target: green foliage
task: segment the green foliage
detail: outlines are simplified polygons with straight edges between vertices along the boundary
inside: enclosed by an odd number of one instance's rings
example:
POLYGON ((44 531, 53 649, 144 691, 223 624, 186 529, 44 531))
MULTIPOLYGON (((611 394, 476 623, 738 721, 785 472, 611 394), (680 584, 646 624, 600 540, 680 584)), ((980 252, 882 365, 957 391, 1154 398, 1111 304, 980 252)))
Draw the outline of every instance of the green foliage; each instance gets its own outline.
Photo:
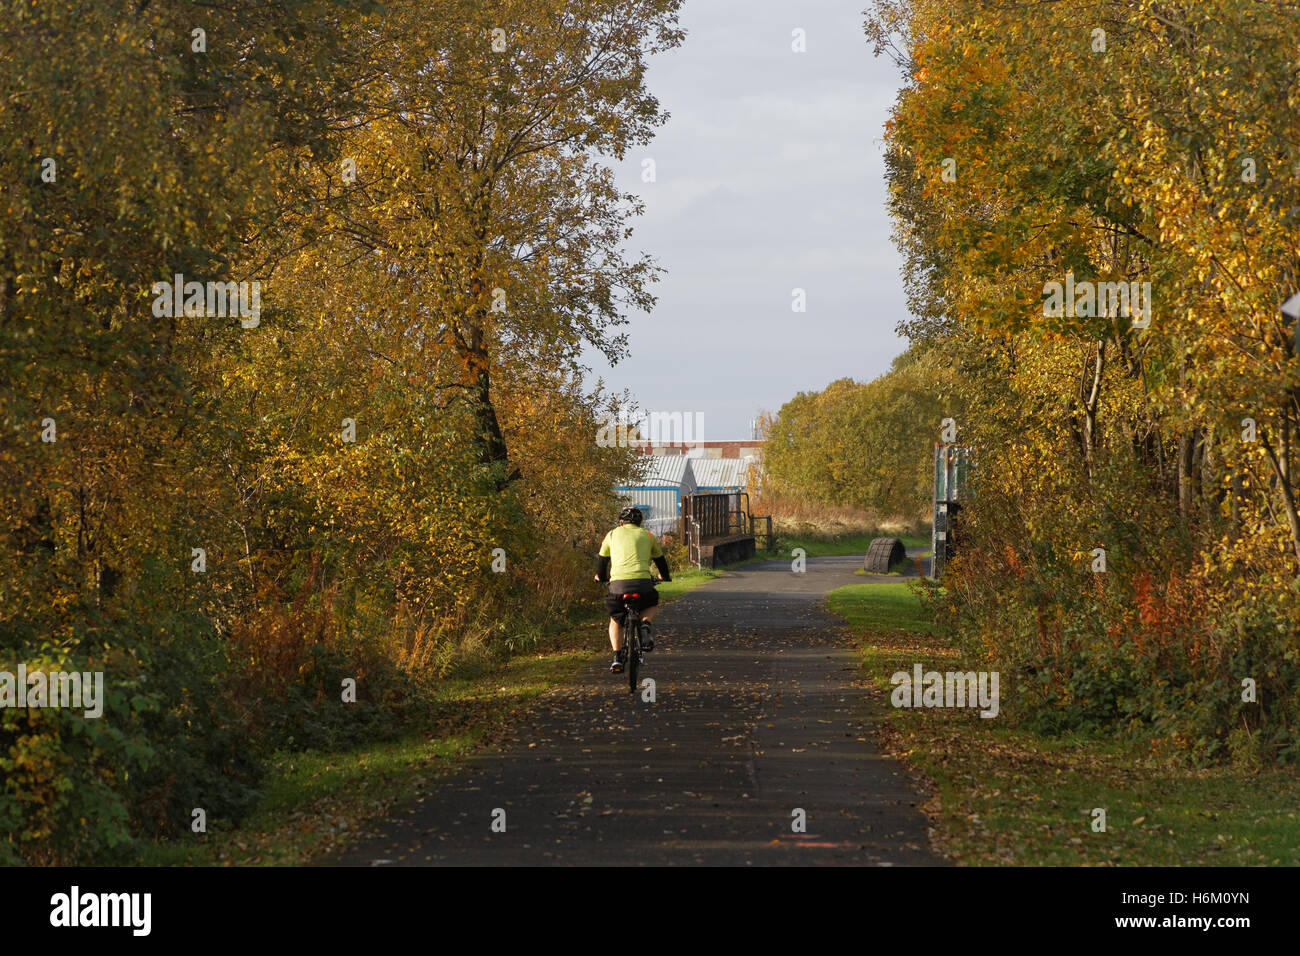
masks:
MULTIPOLYGON (((210 623, 192 608, 157 609, 142 587, 142 601, 107 615, 90 607, 84 610, 85 628, 73 634, 65 647, 47 641, 5 648, 0 668, 14 674, 20 661, 31 670, 103 674, 102 716, 86 716, 84 708, 0 709, 0 768, 6 781, 0 795, 0 817, 8 821, 6 853, 28 863, 60 863, 78 859, 125 859, 136 840, 187 830, 193 807, 203 807, 211 818, 237 819, 252 806, 259 769, 229 684, 230 662, 210 623)), ((143 584, 164 589, 175 574, 151 565, 143 584)))
POLYGON ((847 379, 834 382, 821 392, 801 393, 782 406, 769 428, 764 453, 765 478, 774 494, 799 496, 815 502, 872 509, 878 514, 915 520, 929 511, 933 443, 938 439, 940 420, 959 413, 952 375, 939 349, 917 348, 896 359, 890 372, 866 384, 847 379))

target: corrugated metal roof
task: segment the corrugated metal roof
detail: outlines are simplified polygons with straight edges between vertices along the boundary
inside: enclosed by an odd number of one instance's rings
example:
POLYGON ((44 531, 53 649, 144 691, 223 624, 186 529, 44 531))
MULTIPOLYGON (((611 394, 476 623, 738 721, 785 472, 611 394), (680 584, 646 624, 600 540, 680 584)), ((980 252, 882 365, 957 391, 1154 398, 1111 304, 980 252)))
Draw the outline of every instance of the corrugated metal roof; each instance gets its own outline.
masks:
POLYGON ((731 489, 744 487, 747 471, 753 459, 748 457, 736 459, 693 459, 693 469, 699 488, 718 488, 731 489))
POLYGON ((649 465, 642 481, 630 483, 621 487, 631 488, 661 486, 682 487, 685 493, 691 493, 697 488, 697 480, 694 472, 692 459, 678 455, 676 456, 647 456, 649 465))
POLYGON ((645 488, 624 488, 618 490, 619 497, 628 504, 640 508, 645 519, 642 526, 659 534, 659 524, 676 524, 680 515, 680 494, 677 488, 667 489, 645 488))

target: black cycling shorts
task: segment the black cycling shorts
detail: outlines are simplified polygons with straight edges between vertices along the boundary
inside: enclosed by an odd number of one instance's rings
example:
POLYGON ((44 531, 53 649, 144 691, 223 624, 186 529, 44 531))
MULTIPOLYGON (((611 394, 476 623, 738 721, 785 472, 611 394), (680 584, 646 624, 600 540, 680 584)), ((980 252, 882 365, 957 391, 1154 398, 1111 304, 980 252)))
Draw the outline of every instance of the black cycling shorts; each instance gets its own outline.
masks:
POLYGON ((622 623, 624 615, 623 608, 625 603, 621 596, 625 593, 636 593, 641 596, 630 601, 640 611, 659 604, 659 598, 652 579, 610 581, 606 601, 607 610, 610 617, 622 623))

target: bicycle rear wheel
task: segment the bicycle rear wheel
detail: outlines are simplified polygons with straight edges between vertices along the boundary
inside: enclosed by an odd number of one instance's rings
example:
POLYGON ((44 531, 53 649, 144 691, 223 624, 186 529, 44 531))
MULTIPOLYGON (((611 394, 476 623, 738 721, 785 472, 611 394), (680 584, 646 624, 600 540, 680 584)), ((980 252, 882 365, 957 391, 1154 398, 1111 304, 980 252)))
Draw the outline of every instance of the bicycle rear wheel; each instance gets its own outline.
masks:
POLYGON ((640 658, 640 648, 638 619, 631 614, 625 616, 624 633, 624 646, 627 650, 627 669, 630 692, 635 693, 637 688, 637 680, 640 658))

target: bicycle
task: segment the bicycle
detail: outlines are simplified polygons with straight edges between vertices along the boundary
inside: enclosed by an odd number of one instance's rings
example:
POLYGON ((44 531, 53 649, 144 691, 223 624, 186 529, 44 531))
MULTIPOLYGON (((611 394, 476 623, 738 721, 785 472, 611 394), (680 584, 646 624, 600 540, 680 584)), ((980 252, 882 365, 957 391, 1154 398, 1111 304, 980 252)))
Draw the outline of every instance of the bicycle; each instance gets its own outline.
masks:
POLYGON ((625 669, 628 675, 630 692, 635 693, 637 689, 637 677, 639 666, 643 662, 641 651, 640 628, 640 610, 635 604, 635 600, 641 596, 638 592, 629 592, 621 595, 624 605, 624 616, 622 628, 622 645, 626 653, 625 669))

